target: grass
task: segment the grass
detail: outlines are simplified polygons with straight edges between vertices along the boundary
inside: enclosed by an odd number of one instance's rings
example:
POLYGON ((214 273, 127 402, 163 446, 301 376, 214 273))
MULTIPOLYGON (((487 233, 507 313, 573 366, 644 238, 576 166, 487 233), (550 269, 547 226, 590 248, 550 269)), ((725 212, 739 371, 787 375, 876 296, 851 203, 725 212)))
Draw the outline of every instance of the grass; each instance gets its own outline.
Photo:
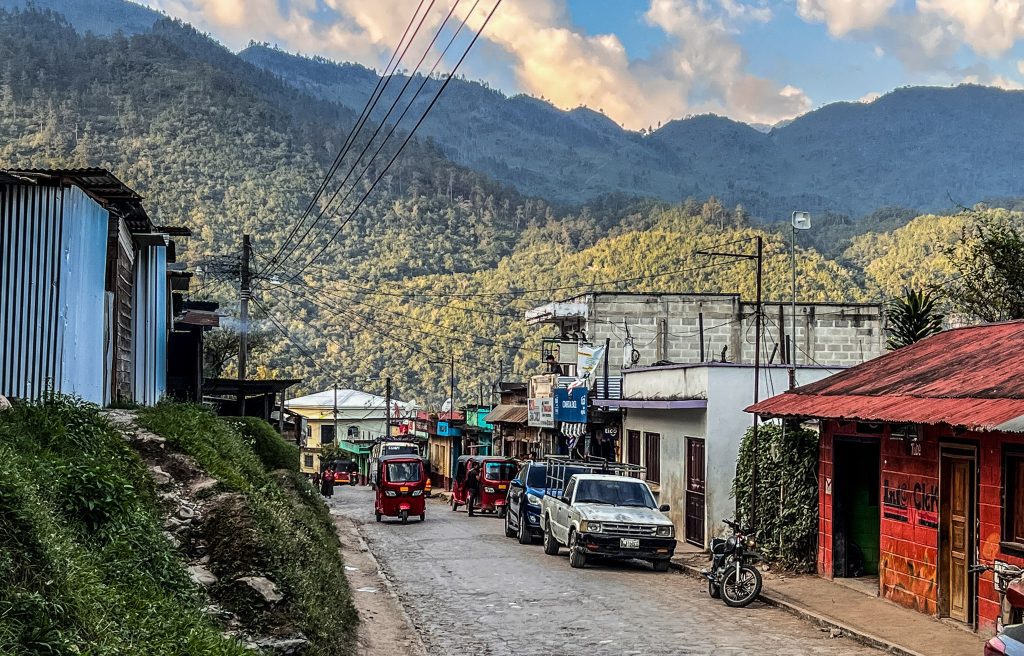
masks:
POLYGON ((197 460, 199 465, 235 493, 222 498, 210 509, 203 534, 209 544, 210 568, 217 575, 261 574, 276 582, 286 599, 272 610, 250 605, 229 586, 214 589, 219 602, 248 621, 302 632, 312 642, 307 654, 331 655, 353 651, 358 617, 351 600, 338 540, 328 512, 308 482, 297 472, 298 452, 294 447, 281 449, 270 438, 287 447, 267 424, 252 419, 220 418, 198 406, 165 403, 139 412, 139 423, 197 460))
POLYGON ((240 644, 223 636, 202 611, 205 600, 185 574, 183 559, 161 534, 162 518, 150 478, 141 460, 93 406, 67 398, 55 398, 44 403, 19 404, 0 414, 0 654, 168 655, 193 654, 228 656, 247 654, 240 644))

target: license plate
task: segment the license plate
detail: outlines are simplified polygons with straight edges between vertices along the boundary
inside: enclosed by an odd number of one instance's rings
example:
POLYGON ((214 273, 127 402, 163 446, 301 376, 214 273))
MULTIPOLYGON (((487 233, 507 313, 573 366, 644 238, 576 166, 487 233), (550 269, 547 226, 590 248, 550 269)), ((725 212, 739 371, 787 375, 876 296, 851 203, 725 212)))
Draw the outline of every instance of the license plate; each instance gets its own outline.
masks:
POLYGON ((507 488, 507 486, 503 484, 498 486, 500 490, 506 490, 507 488))
POLYGON ((620 548, 627 549, 639 549, 640 545, 640 540, 636 538, 620 538, 620 548))
POLYGON ((400 488, 400 492, 407 492, 409 491, 409 487, 403 486, 401 487, 400 488))

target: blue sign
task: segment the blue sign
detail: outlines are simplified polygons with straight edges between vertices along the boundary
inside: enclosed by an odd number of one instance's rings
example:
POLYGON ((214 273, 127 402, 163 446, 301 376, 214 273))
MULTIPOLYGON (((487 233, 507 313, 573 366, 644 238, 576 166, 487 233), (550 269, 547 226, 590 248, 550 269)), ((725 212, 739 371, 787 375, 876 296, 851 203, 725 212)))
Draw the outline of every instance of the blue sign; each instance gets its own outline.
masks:
POLYGON ((584 387, 571 389, 561 388, 555 388, 555 420, 563 422, 587 423, 588 414, 588 390, 584 387))

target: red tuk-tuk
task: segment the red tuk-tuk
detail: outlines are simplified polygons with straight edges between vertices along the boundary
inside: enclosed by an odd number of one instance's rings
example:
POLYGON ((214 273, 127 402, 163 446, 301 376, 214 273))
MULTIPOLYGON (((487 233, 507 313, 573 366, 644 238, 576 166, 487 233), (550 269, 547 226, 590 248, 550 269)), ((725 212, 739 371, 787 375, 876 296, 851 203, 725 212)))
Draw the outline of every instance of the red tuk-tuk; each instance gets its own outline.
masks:
POLYGON ((375 518, 380 523, 382 516, 393 517, 400 517, 403 523, 407 523, 409 515, 418 515, 421 522, 425 520, 425 487, 427 478, 425 465, 421 457, 410 455, 382 456, 377 463, 377 483, 375 493, 375 518))
POLYGON ((460 505, 466 505, 468 501, 468 492, 465 487, 466 477, 470 466, 478 467, 479 495, 476 505, 470 511, 496 512, 502 518, 506 511, 506 500, 510 481, 514 479, 518 470, 517 461, 507 458, 491 456, 463 456, 458 459, 455 479, 453 483, 451 504, 454 512, 460 505))

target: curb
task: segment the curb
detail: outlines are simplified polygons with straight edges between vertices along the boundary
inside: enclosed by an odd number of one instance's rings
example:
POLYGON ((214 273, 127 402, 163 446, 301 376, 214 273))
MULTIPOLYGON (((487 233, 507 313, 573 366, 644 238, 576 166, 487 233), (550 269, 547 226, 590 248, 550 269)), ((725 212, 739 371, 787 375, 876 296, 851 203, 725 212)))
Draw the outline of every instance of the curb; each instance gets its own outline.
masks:
MULTIPOLYGON (((897 656, 923 656, 922 654, 862 630, 851 627, 839 621, 801 606, 797 603, 781 595, 773 594, 762 589, 758 599, 765 604, 781 609, 793 615, 820 627, 839 630, 844 635, 860 643, 897 656)), ((678 562, 673 560, 669 562, 672 568, 694 578, 705 580, 698 568, 688 564, 678 562)))

